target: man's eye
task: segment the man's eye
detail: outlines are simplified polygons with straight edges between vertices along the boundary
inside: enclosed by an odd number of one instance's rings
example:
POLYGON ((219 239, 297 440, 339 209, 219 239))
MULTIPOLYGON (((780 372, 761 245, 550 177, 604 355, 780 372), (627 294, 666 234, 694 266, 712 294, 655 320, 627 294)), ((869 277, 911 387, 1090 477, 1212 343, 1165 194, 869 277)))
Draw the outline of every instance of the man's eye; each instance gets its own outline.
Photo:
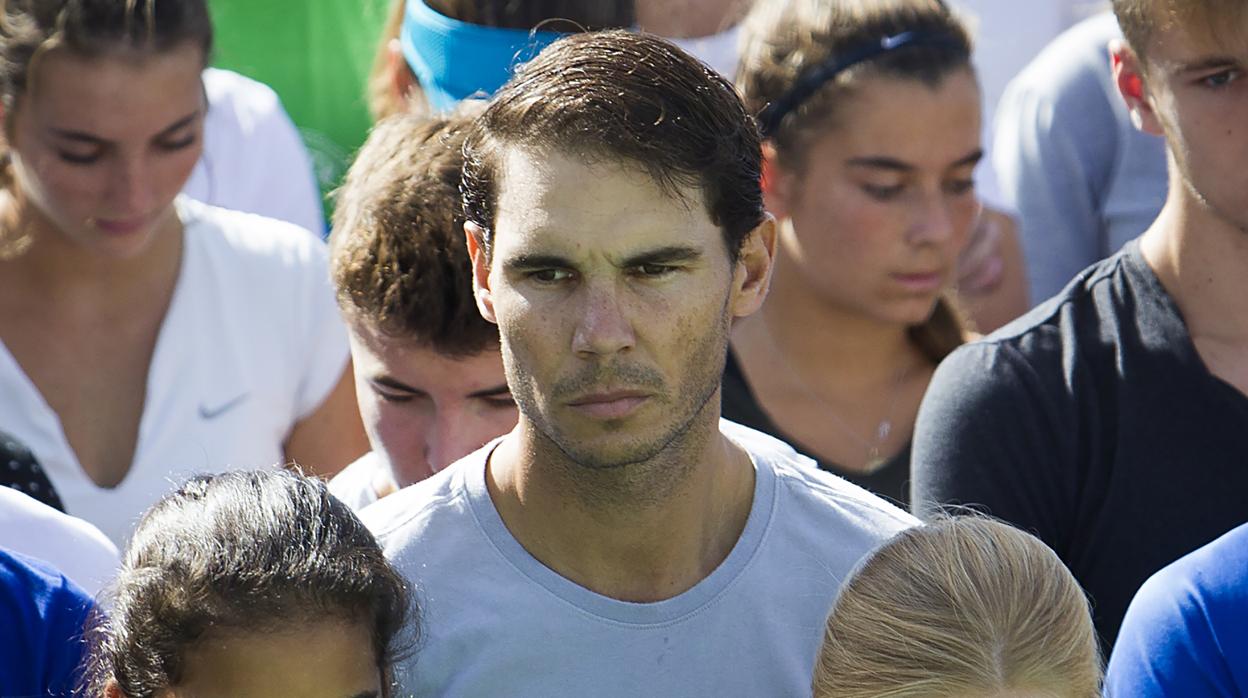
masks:
POLYGON ((635 267, 635 272, 637 276, 648 278, 660 278, 668 275, 676 271, 676 267, 660 264, 642 264, 635 267))
POLYGON ((489 407, 493 409, 510 409, 516 407, 516 403, 510 394, 499 395, 483 398, 484 403, 489 407))
POLYGON ((411 395, 399 393, 394 393, 377 389, 374 389, 377 395, 382 399, 388 402, 395 403, 404 403, 409 402, 413 399, 411 395))
POLYGON ((570 279, 572 275, 570 271, 563 269, 543 269, 535 271, 529 273, 529 278, 539 283, 546 284, 553 284, 562 282, 570 279))
POLYGON ((1224 88, 1239 79, 1240 75, 1240 71, 1233 69, 1229 69, 1201 78, 1200 82, 1203 86, 1214 89, 1224 88))

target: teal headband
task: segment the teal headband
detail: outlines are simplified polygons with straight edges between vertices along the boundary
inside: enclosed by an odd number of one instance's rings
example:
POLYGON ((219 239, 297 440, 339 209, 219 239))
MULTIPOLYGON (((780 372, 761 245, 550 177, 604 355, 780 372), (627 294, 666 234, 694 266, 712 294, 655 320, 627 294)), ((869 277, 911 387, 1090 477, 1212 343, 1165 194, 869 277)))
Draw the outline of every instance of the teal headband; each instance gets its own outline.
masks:
POLYGON ((423 0, 407 0, 404 20, 400 35, 403 56, 417 78, 430 106, 437 112, 448 112, 453 110, 457 102, 475 94, 493 95, 511 76, 515 67, 536 56, 543 49, 563 35, 557 32, 500 28, 472 24, 447 17, 428 7, 423 0))

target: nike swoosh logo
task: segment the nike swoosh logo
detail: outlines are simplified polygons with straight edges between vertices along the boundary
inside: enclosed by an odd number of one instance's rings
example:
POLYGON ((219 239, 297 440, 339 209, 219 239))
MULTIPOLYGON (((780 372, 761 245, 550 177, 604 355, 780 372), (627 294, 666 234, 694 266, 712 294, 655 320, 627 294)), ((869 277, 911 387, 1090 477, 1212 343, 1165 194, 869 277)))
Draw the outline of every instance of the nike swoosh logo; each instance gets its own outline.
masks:
POLYGON ((241 404, 249 397, 250 393, 244 393, 218 406, 210 407, 201 403, 199 410, 199 414, 202 419, 209 420, 217 418, 241 404))

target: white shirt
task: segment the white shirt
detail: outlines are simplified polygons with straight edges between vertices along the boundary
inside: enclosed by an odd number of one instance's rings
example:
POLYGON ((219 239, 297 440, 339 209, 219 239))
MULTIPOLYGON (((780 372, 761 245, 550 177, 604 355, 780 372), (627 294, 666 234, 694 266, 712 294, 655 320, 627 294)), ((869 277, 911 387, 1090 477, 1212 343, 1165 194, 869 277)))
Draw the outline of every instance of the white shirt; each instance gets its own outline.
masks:
POLYGON ((130 470, 117 488, 98 488, 82 469, 63 432, 59 419, 0 341, 0 424, 34 453, 68 512, 94 524, 121 547, 140 513, 192 474, 276 465, 283 460, 283 445, 293 426, 320 406, 343 374, 350 350, 329 281, 326 245, 308 231, 285 222, 212 207, 181 197, 176 204, 185 229, 182 267, 152 355, 136 450, 130 470))
POLYGON ((720 431, 750 453, 756 472, 753 499, 745 527, 726 559, 708 576, 680 595, 654 603, 630 603, 603 596, 568 580, 537 560, 512 536, 496 509, 484 482, 487 459, 499 439, 423 481, 380 500, 361 514, 390 559, 416 590, 421 637, 418 653, 401 661, 396 673, 400 695, 541 697, 576 696, 774 696, 809 695, 816 654, 822 643, 826 618, 840 586, 863 557, 894 534, 917 523, 911 516, 844 480, 818 470, 814 463, 775 438, 723 420, 720 431))
POLYGON ((113 578, 119 566, 119 554, 116 546, 98 529, 85 521, 65 514, 9 487, 0 487, 0 547, 45 561, 93 596, 113 578))
POLYGON ((277 94, 265 84, 227 70, 209 68, 202 74, 209 105, 204 124, 204 151, 182 192, 193 198, 215 206, 254 213, 290 222, 319 234, 324 234, 325 222, 320 193, 309 154, 297 129, 285 111, 277 94))

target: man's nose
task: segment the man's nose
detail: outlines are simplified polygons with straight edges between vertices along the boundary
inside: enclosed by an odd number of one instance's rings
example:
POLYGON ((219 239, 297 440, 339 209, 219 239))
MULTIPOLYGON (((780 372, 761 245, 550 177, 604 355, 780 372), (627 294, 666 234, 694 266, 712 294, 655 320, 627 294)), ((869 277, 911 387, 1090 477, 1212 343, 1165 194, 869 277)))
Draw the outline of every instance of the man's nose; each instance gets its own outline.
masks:
POLYGON ((584 297, 580 307, 573 339, 573 350, 581 356, 607 355, 626 350, 634 346, 636 341, 633 325, 615 284, 604 281, 586 284, 583 291, 584 297))

